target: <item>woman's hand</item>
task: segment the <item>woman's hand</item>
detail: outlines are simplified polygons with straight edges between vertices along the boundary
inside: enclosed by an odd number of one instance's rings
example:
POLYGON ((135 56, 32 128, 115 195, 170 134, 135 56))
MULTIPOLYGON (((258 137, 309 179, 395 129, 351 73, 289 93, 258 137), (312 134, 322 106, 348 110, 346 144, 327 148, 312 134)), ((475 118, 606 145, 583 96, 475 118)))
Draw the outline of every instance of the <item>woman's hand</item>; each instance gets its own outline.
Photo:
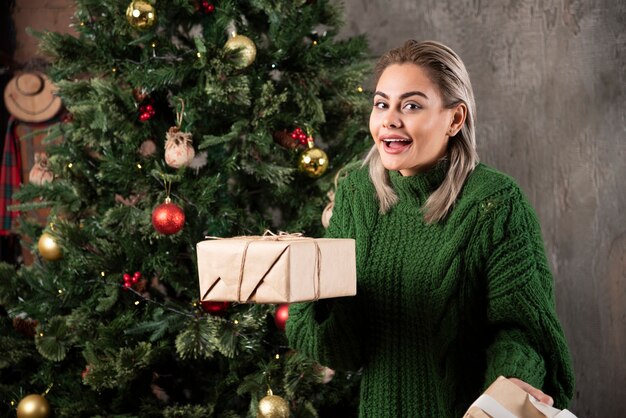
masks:
POLYGON ((514 383, 541 402, 552 406, 554 402, 552 398, 544 393, 540 390, 521 380, 517 378, 510 378, 508 379, 514 383))

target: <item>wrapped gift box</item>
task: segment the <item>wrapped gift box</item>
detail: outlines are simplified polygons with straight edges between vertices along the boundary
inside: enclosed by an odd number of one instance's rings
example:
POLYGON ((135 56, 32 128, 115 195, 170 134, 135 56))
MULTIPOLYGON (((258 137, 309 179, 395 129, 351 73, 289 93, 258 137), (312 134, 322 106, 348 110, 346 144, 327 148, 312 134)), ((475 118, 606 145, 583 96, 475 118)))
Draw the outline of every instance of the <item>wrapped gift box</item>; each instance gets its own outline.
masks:
POLYGON ((321 299, 356 295, 356 268, 355 243, 353 239, 316 239, 303 237, 297 234, 282 234, 278 235, 248 236, 220 239, 208 239, 197 244, 197 256, 201 301, 236 301, 244 303, 286 303, 321 299))
POLYGON ((567 410, 560 410, 538 401, 514 383, 504 377, 501 376, 475 401, 465 414, 463 418, 575 418, 577 417, 567 410))

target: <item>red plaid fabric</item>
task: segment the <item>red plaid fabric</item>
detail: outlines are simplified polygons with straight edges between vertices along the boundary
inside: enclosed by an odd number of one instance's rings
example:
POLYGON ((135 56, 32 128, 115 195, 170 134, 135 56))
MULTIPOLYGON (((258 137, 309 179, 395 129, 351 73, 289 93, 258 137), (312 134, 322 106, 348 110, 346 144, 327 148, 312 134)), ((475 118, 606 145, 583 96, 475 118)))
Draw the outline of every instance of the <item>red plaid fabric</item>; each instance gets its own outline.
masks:
POLYGON ((22 181, 21 176, 21 163, 19 143, 15 130, 18 121, 12 116, 9 119, 0 169, 0 236, 5 236, 10 234, 12 225, 14 218, 18 216, 18 212, 8 210, 7 206, 18 203, 13 197, 14 192, 19 187, 22 181))

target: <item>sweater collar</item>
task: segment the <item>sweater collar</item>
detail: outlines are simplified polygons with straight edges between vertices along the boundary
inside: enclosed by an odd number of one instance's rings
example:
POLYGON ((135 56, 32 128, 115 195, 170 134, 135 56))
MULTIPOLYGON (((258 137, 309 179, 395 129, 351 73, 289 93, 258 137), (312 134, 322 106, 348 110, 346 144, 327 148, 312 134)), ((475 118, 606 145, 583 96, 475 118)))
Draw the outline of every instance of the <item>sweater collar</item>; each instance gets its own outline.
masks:
POLYGON ((449 159, 445 157, 438 161, 435 165, 427 170, 412 176, 402 176, 399 171, 389 171, 390 180, 401 201, 406 199, 413 200, 417 198, 420 205, 424 203, 431 193, 439 187, 443 181, 447 173, 449 166, 449 159))

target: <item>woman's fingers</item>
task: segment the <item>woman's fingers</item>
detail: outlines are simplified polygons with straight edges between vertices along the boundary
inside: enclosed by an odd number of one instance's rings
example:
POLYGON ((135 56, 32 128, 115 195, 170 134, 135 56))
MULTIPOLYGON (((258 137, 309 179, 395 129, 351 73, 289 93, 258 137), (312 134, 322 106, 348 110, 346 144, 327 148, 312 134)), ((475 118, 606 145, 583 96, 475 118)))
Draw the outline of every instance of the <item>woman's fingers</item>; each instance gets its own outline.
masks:
POLYGON ((510 378, 508 379, 514 383, 541 402, 542 402, 551 406, 555 403, 552 398, 544 393, 540 390, 525 382, 519 379, 515 378, 510 378))

